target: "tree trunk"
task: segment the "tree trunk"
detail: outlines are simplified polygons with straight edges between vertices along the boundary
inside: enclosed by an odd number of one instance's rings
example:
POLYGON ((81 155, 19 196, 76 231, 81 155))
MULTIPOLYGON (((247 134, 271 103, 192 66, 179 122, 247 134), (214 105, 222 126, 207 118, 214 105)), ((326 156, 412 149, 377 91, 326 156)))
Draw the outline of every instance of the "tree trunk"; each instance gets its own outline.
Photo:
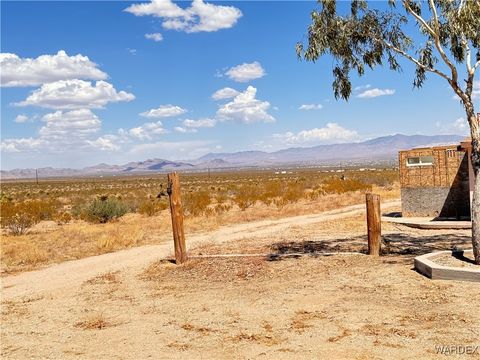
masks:
POLYGON ((467 108, 467 113, 471 130, 472 144, 471 160, 474 174, 474 182, 473 197, 471 206, 472 222, 472 240, 473 252, 476 264, 480 265, 480 176, 479 178, 480 170, 480 141, 479 120, 475 114, 472 107, 470 112, 467 108))
MULTIPOLYGON (((472 220, 472 240, 473 252, 476 264, 480 266, 480 180, 478 174, 478 168, 474 168, 474 172, 475 176, 474 185, 473 198, 471 206, 472 220)), ((472 157, 474 156, 472 150, 472 157)))

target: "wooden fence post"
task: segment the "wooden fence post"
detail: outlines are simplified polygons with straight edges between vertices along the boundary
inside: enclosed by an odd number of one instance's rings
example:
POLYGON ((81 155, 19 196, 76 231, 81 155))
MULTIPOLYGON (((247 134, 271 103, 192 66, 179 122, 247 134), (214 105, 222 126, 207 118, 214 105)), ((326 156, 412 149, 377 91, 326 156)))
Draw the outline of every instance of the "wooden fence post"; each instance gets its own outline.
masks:
POLYGON ((174 172, 167 175, 167 191, 169 198, 172 222, 173 236, 174 240, 175 258, 176 264, 180 264, 186 261, 187 259, 183 221, 183 211, 181 202, 180 185, 178 173, 174 172))
POLYGON ((368 193, 366 195, 367 225, 368 233, 368 254, 378 256, 380 255, 381 241, 381 223, 380 200, 380 196, 376 194, 368 193))

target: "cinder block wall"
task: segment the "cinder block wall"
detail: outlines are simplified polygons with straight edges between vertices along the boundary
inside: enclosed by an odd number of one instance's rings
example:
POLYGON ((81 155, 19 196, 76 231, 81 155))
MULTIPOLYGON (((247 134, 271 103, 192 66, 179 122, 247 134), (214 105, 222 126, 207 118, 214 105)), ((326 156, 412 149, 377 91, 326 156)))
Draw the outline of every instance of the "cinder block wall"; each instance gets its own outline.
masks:
POLYGON ((402 209, 402 215, 407 217, 422 216, 449 218, 468 218, 470 214, 470 208, 468 176, 468 160, 465 152, 452 145, 447 146, 408 150, 399 152, 399 163, 401 187, 402 209), (435 162, 430 166, 407 166, 407 157, 433 156, 435 162))
POLYGON ((429 217, 452 218, 469 218, 470 214, 470 208, 468 192, 457 189, 453 189, 446 187, 426 187, 422 188, 401 188, 402 210, 402 216, 409 217, 429 217))

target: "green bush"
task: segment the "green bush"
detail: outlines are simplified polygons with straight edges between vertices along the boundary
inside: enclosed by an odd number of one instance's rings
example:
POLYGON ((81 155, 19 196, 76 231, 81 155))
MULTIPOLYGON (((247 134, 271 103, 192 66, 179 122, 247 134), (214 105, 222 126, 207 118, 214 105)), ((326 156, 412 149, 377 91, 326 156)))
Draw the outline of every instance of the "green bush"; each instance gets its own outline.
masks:
POLYGON ((126 214, 129 210, 128 206, 121 201, 115 198, 109 198, 104 197, 95 200, 91 203, 85 208, 84 216, 86 220, 91 222, 98 223, 105 223, 117 219, 126 214))

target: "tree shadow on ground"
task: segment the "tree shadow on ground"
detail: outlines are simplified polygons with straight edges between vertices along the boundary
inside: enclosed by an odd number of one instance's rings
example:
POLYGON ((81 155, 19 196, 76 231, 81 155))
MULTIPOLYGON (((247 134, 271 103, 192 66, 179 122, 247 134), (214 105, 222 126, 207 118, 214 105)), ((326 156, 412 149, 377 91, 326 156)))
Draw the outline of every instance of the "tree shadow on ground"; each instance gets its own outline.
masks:
MULTIPOLYGON (((418 235, 399 233, 390 233, 382 236, 382 247, 381 254, 387 256, 391 262, 410 262, 412 258, 424 254, 435 251, 446 250, 465 249, 471 247, 471 238, 468 236, 452 234, 430 235, 418 235)), ((289 254, 299 256, 303 255, 320 256, 325 253, 352 252, 367 253, 367 236, 355 236, 357 237, 322 240, 315 240, 298 242, 290 241, 283 241, 272 244, 270 248, 273 254, 268 259, 273 261, 283 259, 285 255, 289 254)))

